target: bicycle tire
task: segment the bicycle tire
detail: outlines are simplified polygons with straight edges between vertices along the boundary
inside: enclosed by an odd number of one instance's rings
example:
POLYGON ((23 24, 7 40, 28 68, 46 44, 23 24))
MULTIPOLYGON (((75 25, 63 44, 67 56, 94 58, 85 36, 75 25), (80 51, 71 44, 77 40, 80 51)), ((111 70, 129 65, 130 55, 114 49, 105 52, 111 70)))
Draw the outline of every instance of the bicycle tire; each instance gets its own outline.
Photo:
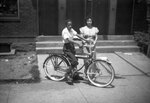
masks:
POLYGON ((47 77, 52 80, 55 81, 60 81, 64 79, 65 77, 66 71, 67 73, 67 69, 69 66, 69 62, 65 59, 66 58, 61 55, 54 54, 56 55, 51 55, 48 57, 46 59, 43 64, 44 71, 47 77))
POLYGON ((105 87, 109 85, 113 82, 115 74, 115 72, 112 66, 109 62, 102 60, 95 60, 94 62, 89 65, 87 72, 87 76, 89 81, 94 85, 98 87, 105 87))

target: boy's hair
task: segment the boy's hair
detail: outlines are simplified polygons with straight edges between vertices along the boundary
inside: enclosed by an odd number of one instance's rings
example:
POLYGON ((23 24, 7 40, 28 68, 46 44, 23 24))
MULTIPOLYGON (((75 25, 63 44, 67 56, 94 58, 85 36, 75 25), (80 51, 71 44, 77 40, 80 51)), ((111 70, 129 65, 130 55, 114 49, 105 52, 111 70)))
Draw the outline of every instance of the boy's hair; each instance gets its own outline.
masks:
POLYGON ((72 20, 71 19, 67 19, 65 22, 65 24, 66 26, 68 22, 71 22, 72 24, 72 20))

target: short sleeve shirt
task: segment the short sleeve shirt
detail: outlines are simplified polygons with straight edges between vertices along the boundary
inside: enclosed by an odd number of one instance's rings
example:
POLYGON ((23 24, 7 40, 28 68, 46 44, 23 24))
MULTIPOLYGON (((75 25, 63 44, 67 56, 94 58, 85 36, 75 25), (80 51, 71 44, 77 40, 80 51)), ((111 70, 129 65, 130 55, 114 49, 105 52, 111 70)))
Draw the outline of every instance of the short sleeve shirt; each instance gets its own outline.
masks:
POLYGON ((89 27, 85 26, 83 27, 82 27, 79 29, 80 31, 83 35, 84 36, 95 36, 99 31, 97 27, 87 28, 89 27))
POLYGON ((69 42, 65 40, 68 38, 74 39, 73 38, 75 35, 76 37, 77 32, 73 29, 72 28, 69 32, 67 28, 64 28, 62 32, 62 36, 64 44, 65 43, 69 42))

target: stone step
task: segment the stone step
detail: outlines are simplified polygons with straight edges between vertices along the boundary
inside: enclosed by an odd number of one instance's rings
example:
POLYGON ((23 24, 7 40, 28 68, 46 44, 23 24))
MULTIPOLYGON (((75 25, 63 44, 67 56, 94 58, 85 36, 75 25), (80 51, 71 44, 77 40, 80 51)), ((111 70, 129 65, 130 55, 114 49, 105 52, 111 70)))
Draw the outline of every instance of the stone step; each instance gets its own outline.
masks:
MULTIPOLYGON (((136 46, 137 45, 135 41, 133 40, 98 40, 96 45, 99 46, 128 46, 126 45, 132 46, 132 45, 136 46)), ((36 42, 36 47, 62 47, 64 45, 62 41, 43 41, 39 42, 36 42)))
MULTIPOLYGON (((137 46, 97 46, 96 48, 96 52, 101 53, 106 53, 121 52, 139 52, 139 47, 137 46)), ((37 54, 43 54, 58 53, 63 53, 62 49, 64 48, 62 47, 38 47, 36 48, 37 54)), ((76 51, 79 52, 80 52, 82 51, 77 48, 79 47, 76 47, 76 51)))
POLYGON ((96 52, 103 53, 108 53, 121 52, 140 52, 140 51, 138 46, 99 46, 96 48, 96 52))
MULTIPOLYGON (((133 36, 131 35, 105 35, 105 37, 101 35, 99 35, 96 48, 97 49, 96 51, 100 53, 105 53, 122 52, 139 52, 139 48, 136 43, 133 39, 133 36), (103 40, 106 39, 108 40, 103 40)), ((63 46, 62 37, 60 36, 39 36, 38 38, 37 36, 36 49, 37 53, 41 54, 54 53, 60 53, 64 52, 62 50, 63 46)), ((80 49, 79 51, 77 46, 76 45, 77 51, 78 52, 80 52, 80 49)))
MULTIPOLYGON (((98 40, 133 40, 133 35, 98 35, 98 40)), ((36 39, 36 41, 61 41, 62 40, 62 36, 61 35, 59 36, 38 36, 36 39)))
POLYGON ((36 42, 36 38, 34 37, 0 37, 0 43, 35 43, 36 42))

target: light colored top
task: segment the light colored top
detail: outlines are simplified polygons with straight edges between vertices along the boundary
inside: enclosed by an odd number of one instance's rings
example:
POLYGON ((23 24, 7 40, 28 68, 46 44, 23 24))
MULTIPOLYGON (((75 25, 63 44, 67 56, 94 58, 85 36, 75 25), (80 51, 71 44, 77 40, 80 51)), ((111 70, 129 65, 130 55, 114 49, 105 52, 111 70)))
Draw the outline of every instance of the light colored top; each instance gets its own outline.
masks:
POLYGON ((76 37, 77 32, 72 28, 70 31, 66 28, 68 27, 65 27, 62 32, 63 43, 67 43, 69 42, 65 39, 69 38, 67 39, 71 38, 72 40, 74 37, 75 35, 76 37))
POLYGON ((97 27, 87 28, 89 27, 86 26, 82 27, 79 29, 81 34, 84 36, 95 36, 99 31, 97 27))

